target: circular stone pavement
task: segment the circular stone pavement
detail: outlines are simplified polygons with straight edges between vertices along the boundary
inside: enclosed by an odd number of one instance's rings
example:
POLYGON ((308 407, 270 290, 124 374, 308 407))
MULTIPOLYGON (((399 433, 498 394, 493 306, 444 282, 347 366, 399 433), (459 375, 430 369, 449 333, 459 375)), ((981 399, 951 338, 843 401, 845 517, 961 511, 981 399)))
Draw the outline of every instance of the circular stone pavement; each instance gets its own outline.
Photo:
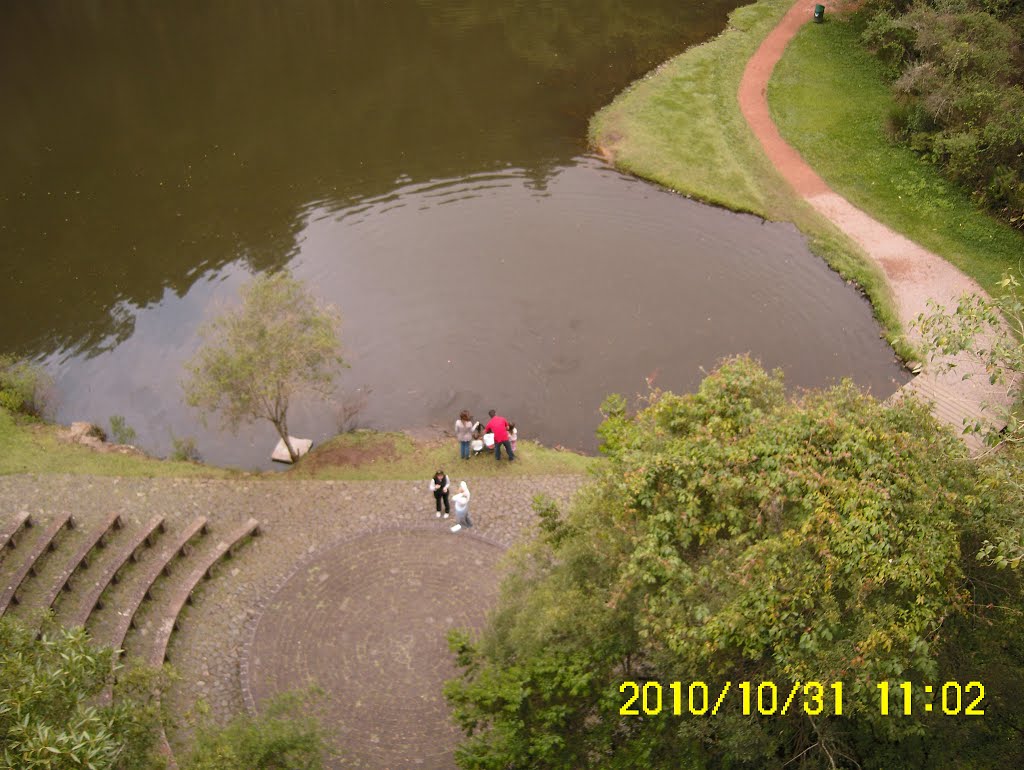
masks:
POLYGON ((317 712, 337 744, 341 756, 332 765, 337 768, 454 768, 453 749, 461 734, 451 721, 442 693, 443 682, 457 673, 446 644, 446 632, 454 627, 479 629, 497 597, 499 578, 497 565, 504 549, 468 533, 431 530, 403 530, 365 535, 330 547, 299 567, 272 598, 256 626, 249 653, 247 682, 243 682, 256 704, 277 693, 315 683, 326 692, 317 712))

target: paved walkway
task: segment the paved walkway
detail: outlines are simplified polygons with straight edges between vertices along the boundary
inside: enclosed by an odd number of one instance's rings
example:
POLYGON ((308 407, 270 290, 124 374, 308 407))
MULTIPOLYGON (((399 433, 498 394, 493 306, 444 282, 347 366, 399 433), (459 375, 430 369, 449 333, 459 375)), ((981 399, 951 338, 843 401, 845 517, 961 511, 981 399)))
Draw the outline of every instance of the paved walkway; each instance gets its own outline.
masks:
POLYGON ((497 599, 501 558, 506 549, 463 530, 457 535, 434 526, 359 536, 322 551, 293 574, 263 612, 243 661, 242 687, 251 705, 312 677, 326 693, 316 706, 324 722, 331 725, 343 754, 342 767, 391 768, 419 767, 425 770, 445 770, 453 766, 452 748, 462 735, 449 718, 442 685, 457 673, 445 638, 450 628, 480 629, 497 599))
MULTIPOLYGON (((255 516, 264 534, 248 543, 203 586, 171 641, 170 661, 180 675, 167 699, 171 714, 187 714, 202 697, 221 720, 246 709, 246 685, 257 698, 319 678, 329 692, 323 712, 343 751, 330 768, 454 768, 453 751, 457 736, 437 688, 453 671, 441 634, 451 626, 476 626, 493 603, 498 575, 494 567, 503 550, 534 530, 533 496, 542 491, 565 503, 588 476, 474 478, 469 474, 473 531, 451 534, 452 519, 436 519, 426 477, 421 481, 362 482, 106 478, 78 476, 0 476, 0 516, 27 510, 42 522, 69 510, 84 527, 94 526, 111 510, 119 511, 134 526, 162 513, 174 527, 199 514, 208 515, 213 533, 255 516)), ((167 725, 173 747, 180 749, 186 742, 187 725, 167 725)), ((144 609, 137 634, 150 634, 159 618, 144 609)))
MULTIPOLYGON (((937 255, 926 250, 867 215, 832 190, 826 183, 781 136, 770 116, 766 95, 768 81, 786 46, 802 25, 812 19, 815 0, 797 0, 747 64, 737 93, 741 111, 772 162, 797 193, 859 245, 882 270, 892 290, 901 322, 913 341, 915 332, 909 326, 918 314, 930 312, 926 301, 933 299, 948 308, 954 308, 963 292, 986 295, 977 283, 937 255)), ((989 385, 982 368, 964 353, 954 359, 957 369, 943 373, 940 359, 932 363, 924 372, 902 388, 900 394, 915 393, 934 404, 935 417, 961 431, 965 422, 983 418, 994 421, 992 410, 982 412, 983 404, 1007 408, 1012 402, 1003 389, 989 385), (971 379, 963 379, 964 373, 972 373, 971 379)), ((974 436, 964 437, 972 451, 977 451, 981 444, 974 436)))

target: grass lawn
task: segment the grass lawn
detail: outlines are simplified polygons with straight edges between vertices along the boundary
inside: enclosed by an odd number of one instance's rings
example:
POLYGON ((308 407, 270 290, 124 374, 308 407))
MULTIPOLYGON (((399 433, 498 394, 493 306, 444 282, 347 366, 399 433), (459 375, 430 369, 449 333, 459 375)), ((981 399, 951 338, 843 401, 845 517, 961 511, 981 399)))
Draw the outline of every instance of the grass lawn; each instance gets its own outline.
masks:
POLYGON ((885 132, 885 120, 894 100, 880 64, 858 44, 859 31, 854 20, 833 15, 823 24, 806 24, 789 45, 769 84, 769 105, 783 135, 837 192, 887 225, 947 259, 976 280, 989 292, 997 291, 996 284, 1004 270, 1017 269, 1024 251, 1024 235, 977 209, 968 194, 945 181, 937 169, 907 149, 889 142, 885 132))
POLYGON ((786 218, 791 204, 782 190, 786 186, 764 155, 739 110, 735 94, 747 60, 791 5, 791 0, 764 0, 732 12, 727 29, 717 38, 682 53, 639 80, 593 117, 589 131, 591 143, 611 154, 618 167, 698 199, 739 211, 746 211, 770 218, 786 218))
MULTIPOLYGON (((66 443, 56 437, 59 426, 16 419, 0 407, 0 475, 23 473, 60 473, 136 477, 189 477, 262 479, 272 481, 300 478, 352 480, 407 479, 428 478, 438 468, 461 470, 458 446, 453 440, 438 442, 416 442, 403 434, 359 431, 338 436, 316 447, 294 467, 282 472, 248 473, 201 464, 95 451, 88 447, 66 443)), ((597 459, 570 452, 546 448, 524 440, 517 446, 517 462, 496 463, 491 455, 474 457, 463 465, 474 476, 503 476, 552 475, 585 473, 597 459)))
POLYGON ((404 434, 358 431, 338 436, 315 448, 292 469, 275 477, 284 479, 305 478, 351 480, 428 479, 436 469, 442 468, 451 474, 463 473, 477 477, 577 474, 586 472, 597 459, 571 452, 546 448, 533 442, 520 441, 517 446, 515 463, 496 462, 492 453, 483 453, 466 461, 459 460, 459 448, 454 439, 434 442, 415 442, 404 434))
POLYGON ((218 478, 225 478, 237 475, 232 471, 194 463, 167 461, 138 456, 99 452, 85 446, 69 444, 55 437, 60 426, 17 420, 0 407, 0 475, 19 473, 64 473, 112 476, 173 477, 196 476, 218 478))
POLYGON ((900 338, 902 331, 890 290, 879 270, 860 249, 798 197, 771 165, 741 114, 736 95, 745 64, 791 5, 792 0, 762 0, 732 12, 727 29, 713 40, 685 51, 632 85, 590 121, 590 142, 610 156, 618 167, 695 198, 739 211, 748 211, 766 218, 793 221, 807 237, 810 247, 844 277, 860 285, 872 303, 877 318, 889 340, 905 360, 917 356, 900 338))

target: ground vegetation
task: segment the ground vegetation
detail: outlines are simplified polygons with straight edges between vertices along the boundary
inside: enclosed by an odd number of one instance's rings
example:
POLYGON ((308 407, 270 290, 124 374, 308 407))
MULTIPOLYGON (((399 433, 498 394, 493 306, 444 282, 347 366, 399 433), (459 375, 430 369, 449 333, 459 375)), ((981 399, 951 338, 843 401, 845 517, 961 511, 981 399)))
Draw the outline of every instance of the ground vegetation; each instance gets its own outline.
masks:
POLYGON ((38 418, 43 417, 49 403, 52 380, 41 367, 31 362, 8 355, 0 355, 0 407, 12 413, 38 418))
POLYGON ((261 705, 260 715, 239 714, 221 727, 204 715, 197 728, 194 746, 181 762, 182 770, 321 770, 329 753, 326 733, 316 716, 316 692, 311 691, 284 693, 261 705))
POLYGON ((48 616, 41 630, 6 617, 0 619, 0 769, 9 770, 152 770, 164 764, 154 749, 160 711, 153 695, 154 674, 122 677, 115 703, 104 705, 97 697, 112 685, 115 671, 113 650, 93 647, 84 629, 62 629, 48 616))
POLYGON ((897 101, 888 114, 888 127, 892 136, 941 169, 945 175, 971 192, 976 200, 1019 228, 1024 228, 1024 19, 1024 6, 1007 0, 869 0, 860 11, 865 23, 862 40, 886 66, 897 101))

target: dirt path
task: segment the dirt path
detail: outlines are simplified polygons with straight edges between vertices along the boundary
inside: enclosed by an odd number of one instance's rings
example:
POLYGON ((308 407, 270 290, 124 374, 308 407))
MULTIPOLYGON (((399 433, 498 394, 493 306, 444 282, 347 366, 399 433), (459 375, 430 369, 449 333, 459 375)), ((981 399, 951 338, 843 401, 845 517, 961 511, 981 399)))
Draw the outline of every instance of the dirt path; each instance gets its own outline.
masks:
MULTIPOLYGON (((926 301, 933 299, 949 308, 955 307, 960 296, 966 292, 986 295, 977 283, 937 255, 919 246, 861 211, 831 189, 828 185, 781 136, 770 115, 766 95, 768 81, 786 46, 803 24, 811 20, 815 3, 808 0, 797 0, 747 64, 738 91, 738 100, 742 113, 771 161, 796 192, 860 246, 882 270, 892 290, 900 319, 909 337, 913 340, 910 324, 918 314, 930 312, 926 301)), ((965 356, 954 358, 958 369, 941 373, 941 361, 934 362, 923 373, 901 389, 901 393, 914 392, 934 403, 933 411, 939 419, 960 430, 965 422, 984 416, 993 421, 992 407, 1009 405, 1010 400, 1004 390, 989 385, 980 367, 965 356), (965 381, 964 372, 974 375, 965 381), (982 415, 984 404, 991 405, 982 415)), ((966 443, 975 451, 980 446, 974 437, 966 443)))

